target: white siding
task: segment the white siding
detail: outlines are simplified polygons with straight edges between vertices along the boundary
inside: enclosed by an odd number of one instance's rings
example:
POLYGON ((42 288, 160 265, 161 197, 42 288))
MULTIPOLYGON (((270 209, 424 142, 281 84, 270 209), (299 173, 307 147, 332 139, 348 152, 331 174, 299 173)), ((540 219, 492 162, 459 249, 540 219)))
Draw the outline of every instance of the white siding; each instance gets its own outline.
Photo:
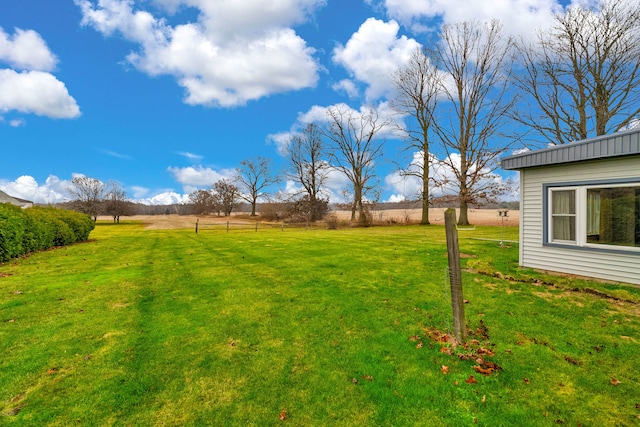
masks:
POLYGON ((614 253, 604 250, 584 250, 547 246, 543 246, 543 184, 615 179, 640 178, 640 156, 629 157, 543 167, 521 169, 521 236, 520 265, 527 267, 636 284, 640 284, 640 253, 614 253))

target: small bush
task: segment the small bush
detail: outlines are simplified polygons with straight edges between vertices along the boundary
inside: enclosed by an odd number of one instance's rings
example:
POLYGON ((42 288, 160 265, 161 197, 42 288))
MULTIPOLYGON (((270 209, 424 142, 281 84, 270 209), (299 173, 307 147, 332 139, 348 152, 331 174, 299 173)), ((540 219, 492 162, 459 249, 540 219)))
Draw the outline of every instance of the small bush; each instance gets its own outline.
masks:
POLYGON ((335 214, 330 214, 332 215, 327 215, 325 218, 325 223, 328 229, 333 230, 337 229, 340 223, 339 219, 338 218, 335 214))

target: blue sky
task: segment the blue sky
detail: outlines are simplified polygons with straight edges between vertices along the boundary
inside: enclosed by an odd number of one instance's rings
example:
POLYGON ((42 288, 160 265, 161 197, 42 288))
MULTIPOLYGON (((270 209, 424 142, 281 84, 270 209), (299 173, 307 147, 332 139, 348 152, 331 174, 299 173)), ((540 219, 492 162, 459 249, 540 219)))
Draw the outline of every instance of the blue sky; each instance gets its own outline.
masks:
MULTIPOLYGON (((0 189, 12 195, 42 203, 66 200, 69 182, 76 173, 122 184, 130 199, 152 204, 182 202, 190 191, 211 186, 217 179, 230 178, 242 159, 257 156, 270 157, 277 169, 285 164, 280 151, 287 136, 331 106, 343 103, 357 111, 365 104, 384 106, 393 97, 390 74, 443 23, 474 19, 500 18, 507 34, 531 36, 534 30, 549 24, 552 13, 561 7, 556 0, 306 0, 15 0, 0 1, 0 189)), ((397 143, 390 141, 385 148, 385 161, 380 163, 378 173, 383 201, 415 196, 414 184, 393 181, 394 161, 409 164, 411 153, 400 156, 397 143)), ((347 183, 341 177, 333 176, 330 191, 335 201, 347 183)), ((286 181, 271 191, 285 190, 286 181)))

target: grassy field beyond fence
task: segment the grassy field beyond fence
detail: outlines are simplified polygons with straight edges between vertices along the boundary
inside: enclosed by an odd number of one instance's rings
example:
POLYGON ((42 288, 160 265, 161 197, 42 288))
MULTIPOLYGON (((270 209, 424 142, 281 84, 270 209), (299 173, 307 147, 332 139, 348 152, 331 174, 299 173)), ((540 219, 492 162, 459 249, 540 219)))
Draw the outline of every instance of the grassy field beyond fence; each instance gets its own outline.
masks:
POLYGON ((98 224, 89 242, 31 255, 0 265, 0 426, 168 426, 275 425, 320 426, 340 425, 509 426, 536 425, 631 426, 640 424, 640 289, 541 274, 517 267, 518 244, 498 241, 517 241, 517 228, 482 227, 460 233, 468 340, 465 346, 453 346, 447 335, 452 329, 444 227, 395 227, 335 230, 274 230, 195 234, 194 230, 145 230, 141 223, 98 224))

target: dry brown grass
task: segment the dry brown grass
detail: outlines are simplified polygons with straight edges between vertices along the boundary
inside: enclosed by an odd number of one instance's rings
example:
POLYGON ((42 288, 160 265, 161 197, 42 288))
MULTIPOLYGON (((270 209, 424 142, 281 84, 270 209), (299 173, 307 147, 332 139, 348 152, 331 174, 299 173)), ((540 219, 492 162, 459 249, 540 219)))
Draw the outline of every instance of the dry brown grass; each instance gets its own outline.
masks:
MULTIPOLYGON (((373 221, 375 222, 412 223, 419 223, 421 219, 421 209, 393 209, 389 210, 372 211, 373 221)), ((498 213, 498 209, 470 209, 468 213, 470 223, 474 225, 502 225, 502 219, 498 213)), ((434 208, 429 210, 429 219, 431 224, 444 225, 444 213, 447 208, 434 208)), ((504 226, 519 226, 519 210, 510 210, 504 221, 504 226)), ((340 220, 349 220, 351 213, 350 211, 336 211, 335 214, 340 220)), ((456 217, 460 211, 456 209, 456 217)))
MULTIPOLYGON (((215 215, 200 216, 196 215, 173 215, 137 215, 120 218, 124 221, 141 221, 147 229, 172 229, 195 228, 196 220, 203 224, 225 224, 229 220, 234 224, 251 224, 256 221, 245 214, 239 214, 228 217, 219 217, 215 215)), ((393 223, 398 224, 419 223, 421 216, 421 209, 394 209, 388 210, 372 211, 374 223, 393 223)), ((502 220, 498 214, 498 209, 474 209, 469 211, 469 220, 474 225, 502 225, 502 220)), ((430 209, 430 223, 444 225, 444 208, 430 209)), ((504 218, 504 226, 519 226, 519 210, 508 211, 508 217, 504 218)), ((336 211, 332 213, 340 220, 348 221, 350 217, 350 211, 336 211)), ((100 216, 99 220, 108 222, 113 220, 108 216, 100 216)))

